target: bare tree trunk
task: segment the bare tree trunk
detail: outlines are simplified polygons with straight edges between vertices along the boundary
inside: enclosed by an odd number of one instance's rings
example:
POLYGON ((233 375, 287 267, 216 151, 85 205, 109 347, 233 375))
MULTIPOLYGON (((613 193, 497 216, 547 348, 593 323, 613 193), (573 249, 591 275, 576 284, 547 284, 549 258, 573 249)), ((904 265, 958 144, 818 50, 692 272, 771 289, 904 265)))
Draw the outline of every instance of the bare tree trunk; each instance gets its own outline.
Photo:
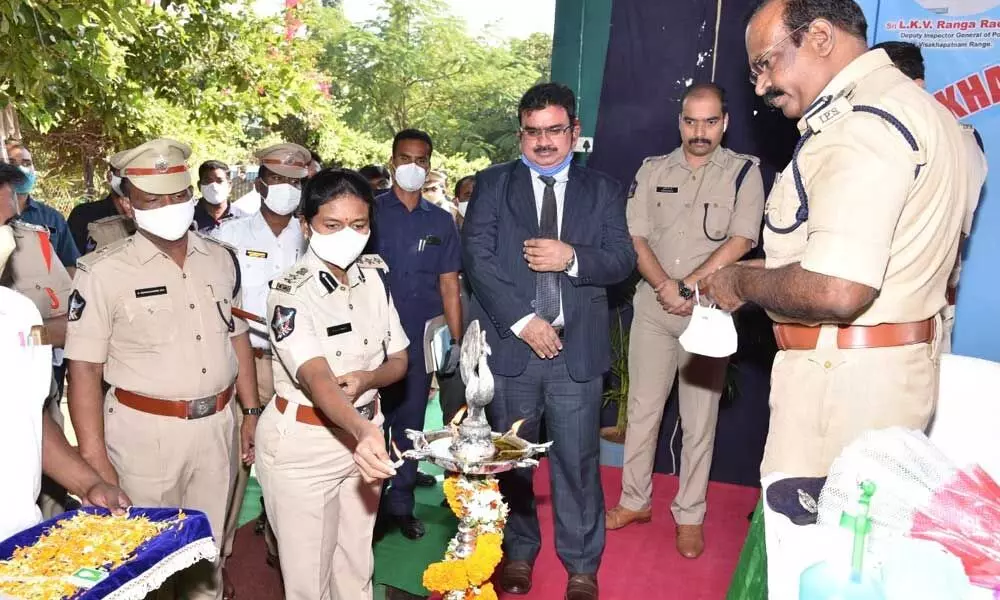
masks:
POLYGON ((83 162, 84 176, 84 180, 86 192, 86 196, 89 198, 95 198, 96 192, 94 185, 94 158, 85 154, 83 162))

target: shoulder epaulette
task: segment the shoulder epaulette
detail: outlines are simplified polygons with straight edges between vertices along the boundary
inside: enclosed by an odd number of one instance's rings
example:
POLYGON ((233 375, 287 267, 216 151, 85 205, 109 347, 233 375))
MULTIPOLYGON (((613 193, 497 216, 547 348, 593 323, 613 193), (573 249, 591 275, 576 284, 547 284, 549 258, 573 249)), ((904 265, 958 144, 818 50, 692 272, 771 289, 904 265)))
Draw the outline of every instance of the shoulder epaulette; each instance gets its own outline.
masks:
POLYGON ((738 160, 744 161, 749 160, 755 165, 760 166, 760 160, 757 156, 749 154, 739 153, 733 151, 728 149, 724 149, 729 152, 732 157, 738 160))
POLYGON ((127 220, 126 216, 120 215, 113 215, 101 218, 94 221, 90 224, 101 224, 127 220))
POLYGON ((662 155, 650 156, 643 159, 643 166, 647 163, 659 161, 664 160, 669 157, 669 153, 668 155, 662 155))
POLYGON ((388 271, 389 267, 381 257, 379 254, 364 254, 357 259, 357 263, 360 268, 367 268, 378 269, 388 271))
POLYGON ((13 228, 18 229, 37 232, 41 233, 48 232, 48 229, 44 226, 26 222, 19 219, 16 219, 10 222, 13 228))
POLYGON ((200 232, 192 232, 196 235, 201 239, 205 241, 222 247, 234 253, 238 252, 238 249, 230 244, 208 235, 204 234, 200 232))
POLYGON ((962 123, 960 122, 959 124, 966 133, 970 133, 970 134, 976 131, 974 126, 970 124, 966 123, 962 123))
POLYGON ((297 266, 275 279, 271 283, 271 289, 281 292, 292 294, 313 277, 313 274, 306 266, 297 266))
POLYGON ((77 260, 77 269, 87 272, 98 263, 111 256, 119 253, 129 247, 134 241, 132 236, 120 239, 99 249, 89 253, 81 257, 77 260))

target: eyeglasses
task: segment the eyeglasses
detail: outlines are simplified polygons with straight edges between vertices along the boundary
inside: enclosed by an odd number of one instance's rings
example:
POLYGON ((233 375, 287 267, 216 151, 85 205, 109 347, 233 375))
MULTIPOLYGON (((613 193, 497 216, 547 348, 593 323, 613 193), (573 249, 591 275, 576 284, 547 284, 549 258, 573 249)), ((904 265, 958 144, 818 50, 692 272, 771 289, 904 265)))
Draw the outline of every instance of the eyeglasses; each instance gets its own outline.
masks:
POLYGON ((524 127, 520 128, 521 134, 536 139, 540 138, 546 135, 549 137, 556 137, 566 133, 572 129, 572 125, 567 125, 563 126, 553 126, 545 128, 524 127))
POLYGON ((783 38, 766 49, 750 64, 750 75, 749 79, 752 85, 756 86, 758 79, 763 73, 771 68, 770 61, 770 56, 776 49, 795 35, 795 34, 811 25, 811 21, 796 28, 783 38))

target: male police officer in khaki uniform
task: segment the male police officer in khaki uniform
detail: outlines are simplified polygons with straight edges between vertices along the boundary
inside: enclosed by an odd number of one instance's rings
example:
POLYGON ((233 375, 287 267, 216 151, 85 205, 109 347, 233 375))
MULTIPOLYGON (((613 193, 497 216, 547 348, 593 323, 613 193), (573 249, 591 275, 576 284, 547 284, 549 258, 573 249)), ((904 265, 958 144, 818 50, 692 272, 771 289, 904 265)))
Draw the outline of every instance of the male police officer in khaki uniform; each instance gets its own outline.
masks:
POLYGON ((747 29, 747 45, 757 93, 797 122, 802 135, 791 162, 772 191, 765 210, 765 269, 756 264, 727 267, 706 279, 711 295, 726 310, 751 301, 770 311, 779 348, 772 371, 770 430, 761 471, 805 476, 825 474, 842 449, 864 431, 892 426, 924 428, 933 414, 939 374, 940 320, 948 278, 957 254, 968 193, 968 160, 959 126, 948 111, 897 69, 883 50, 867 51, 864 13, 852 0, 822 3, 799 0, 770 0, 757 9, 747 29))
MULTIPOLYGON (((270 282, 289 269, 304 253, 306 244, 300 221, 293 214, 298 207, 302 181, 308 174, 307 167, 312 157, 306 148, 292 143, 282 143, 259 150, 257 156, 261 163, 260 175, 255 186, 267 194, 258 211, 251 215, 227 221, 211 232, 210 236, 235 247, 242 276, 244 309, 257 316, 265 317, 270 282), (284 193, 292 193, 294 200, 281 207, 267 200, 278 186, 284 187, 284 193)), ((260 405, 265 406, 274 395, 273 358, 267 327, 252 322, 249 333, 254 355, 257 375, 257 392, 260 405)), ((230 557, 249 476, 249 467, 238 467, 236 483, 226 525, 224 557, 230 557)), ((270 528, 264 527, 269 563, 276 567, 277 546, 270 528)))
POLYGON ((71 229, 76 225, 74 217, 86 219, 84 207, 91 207, 88 212, 95 212, 99 210, 106 210, 105 205, 110 201, 116 212, 110 215, 95 219, 85 223, 86 231, 86 237, 79 249, 84 254, 100 249, 135 233, 136 229, 134 222, 124 214, 123 199, 120 188, 121 174, 121 159, 126 155, 127 151, 122 151, 108 158, 111 191, 106 199, 96 202, 78 206, 71 212, 69 220, 71 229))
MULTIPOLYGON (((158 139, 133 149, 122 159, 125 206, 140 232, 81 259, 71 296, 66 354, 71 359, 70 408, 83 456, 108 482, 118 483, 139 506, 188 507, 206 512, 219 546, 222 542, 228 498, 235 475, 230 455, 234 450, 234 416, 228 405, 235 389, 247 415, 240 437, 244 462, 253 461, 253 433, 259 411, 255 391, 255 371, 245 322, 232 316, 232 308, 241 306, 239 274, 232 250, 188 230, 193 218, 191 179, 186 163, 190 148, 174 140, 158 139), (101 393, 102 374, 112 387, 105 398, 101 393)), ((218 562, 198 564, 180 580, 187 598, 222 598, 218 562)))
POLYGON ((631 330, 629 354, 630 391, 621 502, 606 514, 606 528, 615 529, 651 519, 652 471, 657 438, 666 401, 675 377, 679 372, 679 401, 683 439, 679 490, 671 509, 678 526, 677 549, 685 557, 696 558, 703 550, 702 524, 720 399, 728 360, 688 354, 677 341, 688 325, 694 300, 693 287, 704 276, 741 258, 757 243, 765 196, 757 158, 735 153, 719 145, 729 122, 722 88, 706 82, 690 86, 683 95, 678 119, 683 145, 666 156, 648 158, 637 173, 628 205, 628 223, 639 259, 639 270, 643 277, 635 298, 636 315, 631 330))
MULTIPOLYGON (((942 352, 951 352, 951 339, 954 325, 957 290, 961 269, 961 259, 966 241, 971 234, 975 212, 978 206, 988 167, 981 138, 972 125, 961 122, 965 149, 969 154, 969 166, 968 175, 970 179, 969 192, 962 229, 962 239, 955 265, 949 280, 947 292, 947 305, 942 312, 943 326, 943 333, 941 341, 942 352)), ((873 49, 881 48, 887 53, 897 68, 926 90, 924 61, 920 47, 909 42, 897 41, 890 41, 874 45, 873 49)))

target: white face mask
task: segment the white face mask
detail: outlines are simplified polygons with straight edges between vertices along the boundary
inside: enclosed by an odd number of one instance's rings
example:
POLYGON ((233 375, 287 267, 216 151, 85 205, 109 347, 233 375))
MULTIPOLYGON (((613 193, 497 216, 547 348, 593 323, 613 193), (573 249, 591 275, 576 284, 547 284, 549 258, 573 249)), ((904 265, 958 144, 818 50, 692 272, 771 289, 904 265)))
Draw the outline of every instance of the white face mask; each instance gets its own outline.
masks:
POLYGON ((228 199, 231 189, 231 185, 227 182, 216 182, 209 184, 200 186, 203 196, 207 202, 213 205, 220 205, 228 199))
POLYGON ((406 191, 411 192, 421 190, 425 181, 427 174, 427 170, 414 163, 408 163, 395 168, 394 178, 399 187, 406 191))
POLYGON ((460 201, 458 207, 458 211, 460 215, 464 218, 465 217, 469 201, 460 201))
POLYGON ((134 210, 134 217, 137 227, 158 237, 170 241, 179 240, 188 230, 193 222, 195 206, 193 198, 185 202, 146 210, 134 210))
POLYGON ((287 215, 291 213, 298 207, 301 196, 301 190, 293 185, 286 183, 265 186, 268 194, 262 199, 267 208, 279 215, 287 215))
POLYGON ((113 191, 116 195, 120 197, 124 196, 121 190, 120 186, 122 179, 121 177, 116 175, 112 174, 110 180, 110 186, 113 191))
POLYGON ((311 227, 311 235, 309 241, 310 249, 321 259, 342 269, 346 269, 360 256, 370 237, 370 233, 361 233, 349 227, 330 234, 321 234, 311 227))
POLYGON ((737 333, 731 314, 713 307, 701 306, 697 283, 695 286, 696 300, 690 321, 687 327, 678 339, 684 350, 690 353, 715 358, 727 357, 736 352, 738 344, 737 333))
POLYGON ((0 273, 2 273, 10 256, 15 249, 16 245, 12 227, 8 225, 2 225, 0 228, 0 273))

